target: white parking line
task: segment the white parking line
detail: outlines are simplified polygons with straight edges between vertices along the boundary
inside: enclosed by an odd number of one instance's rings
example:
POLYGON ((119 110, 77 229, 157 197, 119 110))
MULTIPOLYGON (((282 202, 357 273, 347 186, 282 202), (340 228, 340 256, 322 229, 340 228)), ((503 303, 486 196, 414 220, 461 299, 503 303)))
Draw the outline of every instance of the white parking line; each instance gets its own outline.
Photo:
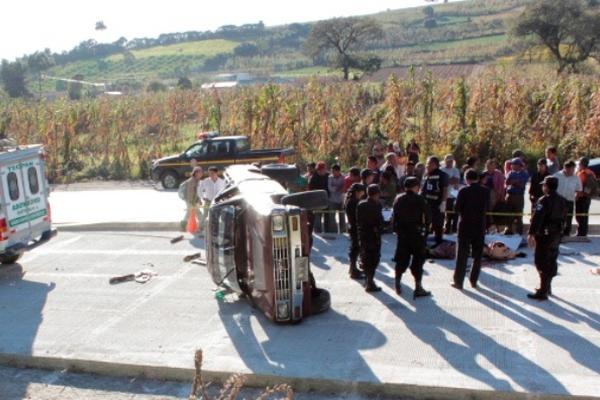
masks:
POLYGON ((165 256, 182 256, 189 255, 195 252, 201 252, 201 249, 193 249, 186 251, 181 250, 177 251, 171 250, 135 250, 131 249, 115 250, 85 249, 75 249, 71 250, 65 249, 46 249, 40 248, 31 253, 37 256, 42 255, 109 255, 120 256, 129 255, 142 256, 146 255, 165 256))

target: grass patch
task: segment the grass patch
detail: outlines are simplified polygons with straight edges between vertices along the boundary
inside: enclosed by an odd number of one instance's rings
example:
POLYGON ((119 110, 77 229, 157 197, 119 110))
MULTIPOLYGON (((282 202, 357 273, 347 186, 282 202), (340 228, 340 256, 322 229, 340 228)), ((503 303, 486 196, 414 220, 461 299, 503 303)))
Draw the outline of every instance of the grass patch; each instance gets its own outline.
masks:
MULTIPOLYGON (((146 49, 131 51, 136 59, 143 59, 153 57, 180 56, 195 56, 210 57, 220 53, 231 53, 239 43, 233 41, 220 39, 208 40, 182 43, 164 46, 159 46, 146 49)), ((119 54, 106 58, 107 61, 123 61, 123 55, 119 54)))
POLYGON ((476 38, 459 40, 444 42, 437 42, 428 44, 413 46, 411 48, 431 51, 453 49, 468 47, 480 47, 500 44, 507 41, 507 34, 497 35, 485 36, 476 38))

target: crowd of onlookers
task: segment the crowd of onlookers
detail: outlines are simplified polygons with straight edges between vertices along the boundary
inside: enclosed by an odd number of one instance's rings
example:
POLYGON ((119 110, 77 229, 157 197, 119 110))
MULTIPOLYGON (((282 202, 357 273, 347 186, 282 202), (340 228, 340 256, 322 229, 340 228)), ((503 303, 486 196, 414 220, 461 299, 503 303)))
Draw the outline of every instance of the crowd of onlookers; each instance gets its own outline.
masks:
POLYGON ((353 183, 360 183, 367 187, 371 184, 377 184, 380 189, 380 200, 384 209, 391 209, 396 196, 404 191, 404 183, 408 177, 415 177, 423 183, 432 169, 442 173, 443 204, 439 205, 444 218, 443 233, 456 233, 458 217, 453 211, 455 200, 459 189, 465 185, 464 172, 470 169, 479 171, 480 183, 490 190, 490 214, 488 218, 488 231, 509 234, 523 234, 523 214, 533 210, 537 201, 543 194, 541 184, 546 176, 556 176, 559 182, 558 192, 567 202, 569 217, 565 224, 564 235, 571 234, 573 214, 578 224, 577 236, 586 236, 588 232, 588 215, 592 198, 599 194, 597 176, 588 168, 589 158, 583 157, 576 162, 571 159, 560 165, 557 148, 548 147, 544 158, 539 158, 535 169, 529 167, 524 153, 518 149, 514 151, 511 158, 503 162, 491 158, 484 162, 475 157, 469 157, 461 166, 451 153, 440 160, 435 157, 429 158, 439 165, 431 167, 427 162, 421 162, 420 146, 413 140, 404 148, 397 143, 390 143, 386 146, 376 143, 367 159, 365 168, 353 167, 344 173, 338 164, 328 165, 323 161, 308 163, 306 173, 290 186, 292 191, 311 190, 326 190, 329 197, 329 208, 326 212, 317 214, 314 226, 316 232, 345 232, 344 198, 353 183), (532 210, 525 210, 525 196, 529 197, 532 206, 532 210))

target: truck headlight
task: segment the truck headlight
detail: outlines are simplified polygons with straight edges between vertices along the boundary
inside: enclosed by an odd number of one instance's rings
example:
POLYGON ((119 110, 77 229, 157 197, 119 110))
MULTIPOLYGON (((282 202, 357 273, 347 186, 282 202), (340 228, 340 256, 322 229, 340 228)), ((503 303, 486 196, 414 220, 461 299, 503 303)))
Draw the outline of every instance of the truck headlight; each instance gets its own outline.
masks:
POLYGON ((281 215, 274 215, 272 218, 272 225, 273 231, 277 231, 278 232, 283 231, 285 227, 284 222, 285 224, 284 217, 281 215))
POLYGON ((285 319, 289 317, 289 307, 287 303, 282 303, 277 305, 277 315, 279 319, 285 319))

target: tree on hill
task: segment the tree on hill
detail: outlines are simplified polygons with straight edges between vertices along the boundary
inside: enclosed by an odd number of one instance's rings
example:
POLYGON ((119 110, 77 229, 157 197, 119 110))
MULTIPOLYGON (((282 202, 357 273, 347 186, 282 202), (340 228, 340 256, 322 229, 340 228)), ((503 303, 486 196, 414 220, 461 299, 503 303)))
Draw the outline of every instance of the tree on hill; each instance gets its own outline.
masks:
POLYGON ((20 61, 10 62, 6 60, 2 60, 0 72, 0 76, 5 90, 9 96, 15 98, 20 97, 24 97, 29 95, 26 85, 25 74, 26 76, 26 68, 20 61))
POLYGON ((331 52, 336 55, 331 59, 330 65, 343 69, 344 79, 348 81, 350 68, 357 63, 357 52, 365 47, 366 44, 370 41, 381 39, 384 37, 384 32, 378 23, 374 19, 350 17, 352 18, 338 18, 317 22, 310 32, 305 46, 308 51, 314 58, 322 56, 325 53, 331 52))
POLYGON ((50 49, 46 49, 42 52, 36 52, 28 57, 27 58, 27 64, 30 71, 37 75, 38 83, 38 92, 41 97, 42 85, 42 73, 51 67, 55 65, 55 62, 50 49))
POLYGON ((81 100, 83 93, 83 85, 77 81, 83 81, 85 77, 81 74, 77 74, 72 77, 73 81, 69 82, 67 89, 69 99, 74 100, 81 100))
POLYGON ((178 89, 186 90, 188 89, 192 89, 193 86, 191 81, 188 77, 184 76, 178 79, 177 86, 178 89))
POLYGON ((576 72, 580 64, 600 50, 600 14, 595 10, 590 10, 589 4, 585 4, 580 0, 539 0, 529 6, 519 17, 514 27, 513 32, 516 36, 521 37, 532 35, 537 38, 538 42, 548 49, 558 64, 557 72, 561 73, 566 70, 576 72))
POLYGON ((255 56, 259 54, 259 50, 258 46, 252 43, 245 42, 235 47, 233 52, 235 56, 242 57, 250 57, 255 56))

